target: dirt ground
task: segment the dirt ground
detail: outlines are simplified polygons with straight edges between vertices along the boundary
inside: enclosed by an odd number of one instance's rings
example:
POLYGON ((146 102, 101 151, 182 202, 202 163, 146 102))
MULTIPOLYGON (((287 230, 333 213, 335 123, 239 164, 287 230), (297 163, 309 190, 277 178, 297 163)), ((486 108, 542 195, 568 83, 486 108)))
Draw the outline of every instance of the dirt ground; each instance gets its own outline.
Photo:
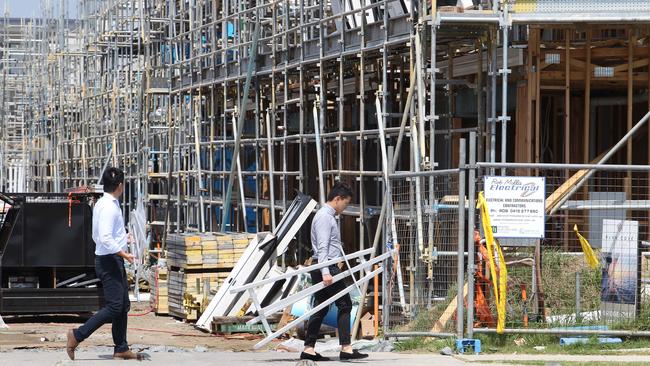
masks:
MULTIPOLYGON (((250 351, 255 343, 263 338, 259 335, 244 334, 222 335, 210 334, 197 329, 191 324, 179 321, 172 317, 166 316, 157 316, 152 312, 148 312, 151 305, 147 302, 132 302, 128 325, 128 340, 130 344, 136 345, 163 346, 183 348, 206 348, 211 351, 227 350, 232 351, 250 351)), ((4 316, 3 318, 9 327, 8 329, 0 329, 0 353, 16 349, 59 349, 65 347, 66 333, 68 329, 79 327, 87 318, 75 315, 58 316, 4 316)), ((102 327, 83 343, 80 347, 112 346, 111 326, 107 324, 102 327)), ((271 345, 266 349, 274 349, 277 342, 271 345)))
MULTIPOLYGON (((212 335, 199 330, 191 325, 167 316, 157 316, 149 311, 149 302, 133 303, 129 322, 129 342, 134 350, 148 355, 150 360, 162 365, 182 363, 187 366, 211 364, 218 360, 226 364, 255 366, 272 363, 276 365, 296 365, 297 353, 268 352, 276 347, 279 341, 275 341, 265 351, 251 352, 253 345, 261 339, 261 335, 212 335)), ((67 330, 79 326, 84 321, 85 317, 70 316, 4 316, 5 322, 9 325, 9 329, 0 329, 0 364, 15 365, 109 365, 122 365, 120 361, 111 361, 112 343, 110 325, 105 325, 80 346, 76 361, 69 361, 64 351, 67 330)), ((553 365, 638 365, 647 363, 647 353, 640 355, 524 355, 502 354, 442 356, 437 352, 419 354, 373 352, 370 359, 374 366, 408 365, 419 366, 438 364, 451 366, 476 365, 553 365)), ((331 365, 343 365, 347 363, 338 362, 338 353, 324 353, 334 359, 331 365)))

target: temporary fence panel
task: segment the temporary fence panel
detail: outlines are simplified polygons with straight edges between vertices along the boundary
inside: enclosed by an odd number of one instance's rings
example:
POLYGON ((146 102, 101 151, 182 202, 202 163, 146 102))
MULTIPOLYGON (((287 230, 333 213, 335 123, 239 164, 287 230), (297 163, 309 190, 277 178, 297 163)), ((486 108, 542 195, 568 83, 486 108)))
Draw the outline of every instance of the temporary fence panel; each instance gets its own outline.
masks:
MULTIPOLYGON (((495 177, 496 181, 511 186, 509 199, 488 201, 491 213, 517 225, 526 220, 532 221, 536 210, 533 200, 521 199, 527 194, 524 188, 511 188, 525 181, 543 176, 544 202, 543 237, 518 238, 509 236, 493 223, 494 235, 503 248, 507 270, 506 327, 509 331, 563 333, 601 333, 609 331, 645 329, 650 310, 647 297, 650 280, 649 222, 650 218, 650 167, 629 166, 602 167, 584 181, 587 170, 596 166, 558 165, 496 165, 479 164, 477 171, 477 192, 494 190, 493 181, 485 177, 495 177), (571 197, 566 196, 575 185, 582 185, 571 197), (596 260, 588 260, 591 247, 596 260), (505 167, 505 176, 501 176, 501 169, 505 167)), ((493 331, 495 327, 496 312, 493 284, 483 245, 477 241, 475 245, 474 268, 474 328, 478 332, 493 331)), ((477 211, 476 228, 480 227, 480 218, 477 211)), ((476 204, 470 196, 469 204, 476 204)))
POLYGON ((457 301, 459 206, 459 170, 424 172, 419 174, 403 175, 396 174, 391 178, 393 211, 397 229, 397 236, 403 288, 407 307, 403 307, 400 301, 396 269, 386 273, 385 300, 384 332, 389 335, 428 334, 450 335, 457 332, 455 318, 457 301))

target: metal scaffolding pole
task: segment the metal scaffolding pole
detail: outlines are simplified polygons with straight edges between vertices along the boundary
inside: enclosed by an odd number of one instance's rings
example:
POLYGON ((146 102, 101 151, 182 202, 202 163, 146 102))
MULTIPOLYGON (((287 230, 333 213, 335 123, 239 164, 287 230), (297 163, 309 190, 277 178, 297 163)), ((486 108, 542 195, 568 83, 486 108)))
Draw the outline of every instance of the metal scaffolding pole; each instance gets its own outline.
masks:
POLYGON ((226 227, 229 222, 231 203, 232 190, 235 177, 234 175, 237 164, 233 163, 235 161, 239 161, 240 143, 245 118, 247 109, 246 109, 249 97, 251 80, 255 69, 260 29, 260 19, 256 20, 252 43, 250 47, 248 61, 246 79, 243 96, 241 100, 239 112, 239 119, 235 136, 235 143, 226 193, 223 205, 223 211, 224 219, 221 226, 221 231, 225 232, 227 228, 226 227))
MULTIPOLYGON (((507 131, 507 125, 510 119, 507 114, 508 88, 508 75, 511 71, 508 67, 508 30, 509 26, 508 21, 508 1, 503 1, 503 11, 500 13, 502 34, 502 68, 498 71, 502 76, 502 96, 501 115, 499 119, 502 128, 501 137, 501 162, 503 163, 507 162, 507 144, 508 140, 507 131)), ((502 177, 506 175, 506 170, 502 168, 501 173, 502 177)))

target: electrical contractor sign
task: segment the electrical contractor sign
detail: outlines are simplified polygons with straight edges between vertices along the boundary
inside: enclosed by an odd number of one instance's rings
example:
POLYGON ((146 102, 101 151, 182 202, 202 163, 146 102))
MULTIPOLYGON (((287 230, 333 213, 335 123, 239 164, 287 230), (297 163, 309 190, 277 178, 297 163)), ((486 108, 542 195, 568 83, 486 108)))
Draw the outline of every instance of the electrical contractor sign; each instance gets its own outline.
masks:
POLYGON ((486 176, 484 180, 484 192, 487 203, 494 236, 498 238, 544 238, 545 230, 545 177, 519 177, 497 176, 486 176))

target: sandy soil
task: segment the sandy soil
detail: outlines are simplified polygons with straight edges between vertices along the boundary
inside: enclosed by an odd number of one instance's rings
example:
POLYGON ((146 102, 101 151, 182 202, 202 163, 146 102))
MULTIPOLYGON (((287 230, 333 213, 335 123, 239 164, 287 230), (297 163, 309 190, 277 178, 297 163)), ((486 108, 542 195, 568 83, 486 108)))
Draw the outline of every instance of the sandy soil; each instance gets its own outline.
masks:
MULTIPOLYGON (((139 345, 164 346, 186 348, 204 347, 210 350, 250 351, 255 343, 263 338, 259 335, 244 334, 224 335, 216 335, 207 333, 197 329, 191 324, 185 323, 168 316, 156 316, 153 312, 149 312, 149 302, 132 303, 128 326, 128 340, 130 344, 139 345)), ((68 329, 78 327, 85 321, 86 317, 72 315, 68 316, 7 316, 3 317, 9 328, 0 330, 0 351, 8 351, 14 349, 53 348, 64 348, 66 339, 65 334, 68 329)), ((112 340, 110 324, 103 326, 81 345, 84 347, 112 346, 112 340)), ((268 347, 273 349, 277 342, 268 347)))

